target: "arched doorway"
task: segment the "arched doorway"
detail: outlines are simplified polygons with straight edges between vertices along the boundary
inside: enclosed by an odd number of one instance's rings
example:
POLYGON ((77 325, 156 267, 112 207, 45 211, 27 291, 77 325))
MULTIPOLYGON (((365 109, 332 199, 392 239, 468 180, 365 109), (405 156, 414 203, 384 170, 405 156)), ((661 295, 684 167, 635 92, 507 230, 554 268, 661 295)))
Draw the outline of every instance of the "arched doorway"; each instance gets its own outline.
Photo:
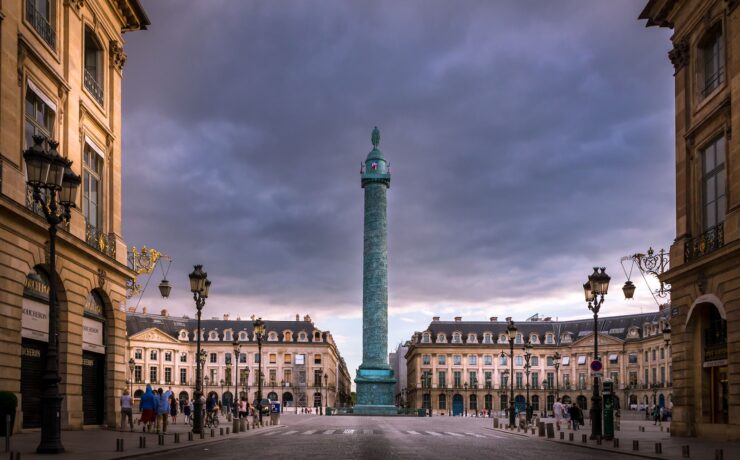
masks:
POLYGON ((268 392, 267 399, 269 399, 271 401, 277 401, 279 400, 278 396, 276 392, 270 392, 269 394, 268 392))
POLYGON ((524 396, 522 395, 517 395, 514 400, 515 406, 515 413, 517 413, 524 412, 526 408, 526 400, 524 396))
POLYGON ((587 409, 587 400, 586 396, 582 395, 579 395, 576 400, 576 403, 581 410, 586 411, 587 409))
POLYGON ((665 407, 665 398, 664 394, 661 393, 658 398, 658 406, 662 408, 663 407, 665 407))
POLYGON ((178 399, 182 401, 185 401, 189 399, 189 393, 186 391, 181 391, 178 396, 178 399))
POLYGON ((225 408, 226 410, 230 410, 234 403, 233 398, 233 394, 229 391, 228 390, 223 394, 222 399, 222 404, 225 408))
POLYGON ((501 394, 500 399, 500 410, 502 411, 506 411, 508 408, 508 396, 505 394, 501 394))
POLYGON ((84 307, 82 342, 82 391, 83 425, 99 425, 103 423, 105 414, 105 402, 106 398, 105 385, 106 368, 105 363, 105 304, 101 294, 98 290, 93 290, 87 296, 84 307))
POLYGON ((569 405, 572 404, 572 400, 570 396, 566 395, 565 395, 561 397, 561 403, 569 405))
POLYGON ((478 408, 477 399, 477 395, 473 394, 472 394, 470 395, 469 396, 469 410, 475 413, 476 413, 478 408))
POLYGON ((693 305, 690 310, 686 325, 686 330, 693 349, 693 361, 699 369, 693 371, 695 378, 699 378, 702 390, 696 397, 696 404, 700 406, 695 412, 700 423, 725 424, 729 423, 728 349, 727 342, 727 322, 724 310, 719 299, 714 298, 709 300, 716 303, 710 303, 706 301, 693 305))
POLYGON ((134 393, 133 397, 136 399, 140 399, 144 392, 143 390, 139 389, 137 389, 134 393))
POLYGON ((313 406, 317 408, 322 406, 322 396, 320 392, 315 392, 313 396, 313 406))
POLYGON ((462 415, 464 410, 464 403, 463 396, 458 393, 457 393, 453 395, 453 402, 452 406, 453 412, 453 416, 455 416, 462 415))
POLYGON ((638 399, 636 394, 635 396, 634 394, 629 396, 629 405, 631 410, 635 410, 638 403, 638 399))
POLYGON ((44 373, 48 340, 49 312, 49 281, 45 273, 39 270, 35 270, 27 275, 23 292, 22 307, 21 378, 21 409, 23 413, 23 428, 37 428, 41 426, 41 398, 43 391, 43 384, 42 377, 44 373))
POLYGON ((293 407, 293 403, 294 399, 293 394, 290 392, 284 392, 282 398, 283 408, 292 407, 293 407))
POLYGON ((207 400, 211 400, 214 396, 217 402, 218 400, 218 394, 214 391, 210 391, 207 396, 207 400))
POLYGON ((447 409, 447 405, 446 394, 442 393, 440 393, 438 397, 438 409, 441 411, 446 411, 447 409))

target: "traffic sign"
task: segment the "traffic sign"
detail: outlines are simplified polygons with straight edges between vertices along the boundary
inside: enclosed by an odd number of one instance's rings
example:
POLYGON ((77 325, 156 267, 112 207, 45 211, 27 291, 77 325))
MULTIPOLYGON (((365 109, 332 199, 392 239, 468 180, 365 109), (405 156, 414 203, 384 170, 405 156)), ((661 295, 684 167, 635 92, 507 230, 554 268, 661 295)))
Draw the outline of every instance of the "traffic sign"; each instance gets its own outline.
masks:
POLYGON ((593 372, 598 372, 602 370, 602 365, 601 361, 597 360, 593 360, 590 364, 590 367, 593 372))

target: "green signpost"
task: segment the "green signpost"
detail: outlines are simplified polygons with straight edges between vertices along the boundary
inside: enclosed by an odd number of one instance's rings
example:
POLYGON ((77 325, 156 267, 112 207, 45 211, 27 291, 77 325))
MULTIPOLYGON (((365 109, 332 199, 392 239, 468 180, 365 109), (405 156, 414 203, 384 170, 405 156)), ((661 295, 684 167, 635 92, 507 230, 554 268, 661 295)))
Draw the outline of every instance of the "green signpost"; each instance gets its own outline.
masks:
POLYGON ((603 419, 604 440, 610 440, 614 438, 614 412, 615 408, 614 389, 614 382, 611 380, 603 380, 603 413, 604 421, 603 419))

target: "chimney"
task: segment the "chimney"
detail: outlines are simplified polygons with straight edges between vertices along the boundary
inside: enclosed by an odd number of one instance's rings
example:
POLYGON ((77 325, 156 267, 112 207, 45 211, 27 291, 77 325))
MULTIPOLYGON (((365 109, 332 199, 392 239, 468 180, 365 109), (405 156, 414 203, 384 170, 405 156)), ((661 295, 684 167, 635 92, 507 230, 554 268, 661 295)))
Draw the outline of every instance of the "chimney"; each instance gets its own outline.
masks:
POLYGON ((434 316, 433 319, 433 321, 439 321, 440 319, 440 317, 438 316, 434 316))
POLYGON ((228 321, 229 319, 230 314, 226 313, 228 314, 224 314, 223 316, 223 320, 228 321))
POLYGON ((312 323, 312 321, 310 315, 305 315, 304 317, 304 321, 311 323, 312 323))
POLYGON ((460 316, 456 316, 455 318, 454 316, 454 321, 456 322, 460 322, 462 321, 462 317, 460 316))
POLYGON ((241 318, 238 314, 236 318, 237 321, 241 321, 241 318))
POLYGON ((147 314, 147 307, 143 306, 145 307, 142 307, 142 314, 147 314))
POLYGON ((295 321, 300 321, 300 317, 299 314, 296 314, 295 317, 295 321))
POLYGON ((167 317, 168 316, 168 312, 167 309, 162 309, 160 315, 164 317, 167 317))
POLYGON ((510 317, 506 317, 505 319, 507 322, 511 322, 512 318, 511 315, 510 317))
POLYGON ((492 316, 491 318, 490 316, 490 321, 493 322, 497 322, 498 318, 496 316, 492 316))

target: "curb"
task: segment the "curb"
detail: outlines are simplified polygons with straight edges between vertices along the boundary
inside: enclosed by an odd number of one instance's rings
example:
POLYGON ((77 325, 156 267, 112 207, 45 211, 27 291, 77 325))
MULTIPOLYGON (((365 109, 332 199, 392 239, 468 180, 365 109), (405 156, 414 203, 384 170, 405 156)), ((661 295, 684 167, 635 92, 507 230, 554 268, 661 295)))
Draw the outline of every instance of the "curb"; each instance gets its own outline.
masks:
MULTIPOLYGON (((153 455, 181 450, 199 446, 210 445, 225 441, 236 439, 233 437, 224 437, 217 439, 194 443, 192 444, 184 444, 154 451, 144 451, 133 454, 118 457, 114 457, 115 460, 119 460, 137 458, 144 456, 153 455)), ((285 425, 279 425, 271 427, 264 427, 258 430, 249 430, 253 432, 258 431, 260 432, 265 431, 273 431, 274 429, 285 428, 285 425)))
POLYGON ((512 433, 509 431, 485 427, 488 429, 499 432, 517 435, 517 436, 546 441, 558 444, 589 449, 598 451, 614 453, 622 455, 626 455, 634 457, 650 459, 665 460, 666 457, 658 457, 635 452, 633 451, 609 449, 585 444, 567 441, 562 441, 558 439, 552 439, 535 437, 524 434, 516 433, 512 433))

